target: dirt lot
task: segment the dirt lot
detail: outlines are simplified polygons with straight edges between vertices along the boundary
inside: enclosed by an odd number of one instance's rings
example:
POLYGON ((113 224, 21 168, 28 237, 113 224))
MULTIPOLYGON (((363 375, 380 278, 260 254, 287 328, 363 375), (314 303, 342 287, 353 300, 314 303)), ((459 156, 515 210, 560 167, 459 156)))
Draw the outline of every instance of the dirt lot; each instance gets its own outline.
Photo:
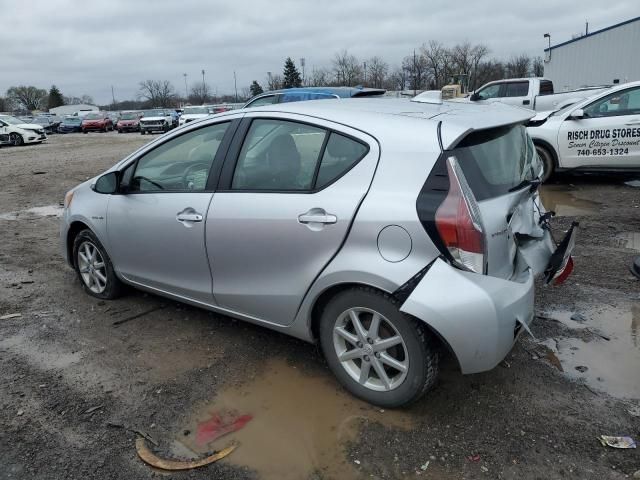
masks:
POLYGON ((406 411, 382 411, 362 403, 344 393, 330 374, 316 347, 270 331, 133 290, 118 301, 102 302, 85 295, 59 253, 57 216, 65 190, 101 171, 149 140, 149 136, 108 134, 52 136, 47 144, 0 149, 0 317, 18 312, 22 316, 0 320, 0 478, 77 479, 151 478, 166 474, 151 469, 137 458, 134 432, 108 425, 112 422, 145 432, 159 443, 151 448, 163 457, 186 458, 221 449, 236 439, 240 445, 227 459, 201 469, 170 474, 175 478, 259 478, 272 479, 387 478, 474 479, 630 478, 640 467, 640 449, 620 450, 601 446, 596 437, 602 434, 640 436, 640 289, 627 267, 640 245, 640 189, 611 178, 566 177, 545 188, 544 202, 558 213, 558 235, 575 219, 582 225, 575 253, 575 273, 564 287, 539 289, 534 339, 523 337, 500 367, 485 374, 462 377, 451 360, 445 359, 441 380, 433 392, 406 411), (233 410, 253 417, 241 431, 200 446, 195 429, 215 412, 233 410), (150 312, 119 325, 113 323, 144 312, 150 312))

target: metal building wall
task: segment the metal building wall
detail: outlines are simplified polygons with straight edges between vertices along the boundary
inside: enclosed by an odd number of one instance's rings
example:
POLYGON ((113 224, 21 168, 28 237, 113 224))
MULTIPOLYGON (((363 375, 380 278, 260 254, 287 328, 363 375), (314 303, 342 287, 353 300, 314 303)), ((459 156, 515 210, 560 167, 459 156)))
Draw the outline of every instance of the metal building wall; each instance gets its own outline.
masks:
MULTIPOLYGON (((636 20, 601 32, 595 32, 570 43, 551 48, 551 59, 544 67, 544 76, 552 80, 556 91, 561 91, 588 85, 611 84, 615 78, 623 82, 640 80, 640 18, 636 20)), ((547 59, 550 52, 545 52, 547 59)))

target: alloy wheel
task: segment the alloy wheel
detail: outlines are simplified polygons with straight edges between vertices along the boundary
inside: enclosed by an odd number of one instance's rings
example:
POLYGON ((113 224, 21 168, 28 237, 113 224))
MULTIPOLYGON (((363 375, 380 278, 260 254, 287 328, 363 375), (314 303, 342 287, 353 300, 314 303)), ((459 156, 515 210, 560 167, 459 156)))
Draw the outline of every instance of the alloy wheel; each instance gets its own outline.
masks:
POLYGON ((409 357, 406 344, 395 326, 385 317, 376 311, 362 307, 354 307, 345 311, 338 317, 333 330, 333 345, 338 359, 341 365, 352 378, 364 387, 377 391, 390 391, 400 386, 405 379, 409 368, 409 357))
POLYGON ((92 242, 84 241, 78 249, 77 258, 78 270, 84 283, 88 289, 95 293, 103 293, 107 286, 107 274, 105 262, 98 248, 92 242))

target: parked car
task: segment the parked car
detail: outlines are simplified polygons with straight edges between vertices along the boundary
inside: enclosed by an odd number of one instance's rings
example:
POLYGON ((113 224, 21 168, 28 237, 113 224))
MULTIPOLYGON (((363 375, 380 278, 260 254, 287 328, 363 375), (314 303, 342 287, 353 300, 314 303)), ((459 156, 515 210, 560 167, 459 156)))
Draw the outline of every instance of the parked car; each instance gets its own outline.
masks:
POLYGON ((206 117, 212 114, 212 110, 206 106, 189 106, 184 108, 182 115, 179 118, 179 126, 181 126, 192 121, 201 119, 206 117))
POLYGON ((0 115, 0 134, 8 135, 10 144, 16 146, 33 143, 40 143, 48 139, 42 126, 35 124, 25 123, 20 119, 7 115, 0 115))
POLYGON ((499 102, 540 111, 555 110, 582 100, 590 96, 606 90, 611 86, 602 86, 586 87, 579 89, 555 94, 553 81, 543 78, 515 78, 490 82, 479 88, 463 101, 491 103, 499 102))
POLYGON ((51 134, 56 132, 59 125, 59 122, 56 121, 55 117, 45 116, 36 116, 31 123, 33 124, 40 125, 44 129, 46 134, 51 134))
POLYGON ((640 172, 640 82, 630 82, 605 91, 577 103, 556 111, 541 112, 528 122, 528 131, 545 166, 544 180, 548 179, 553 172, 571 170, 616 172, 614 171, 640 172))
POLYGON ((67 133, 82 132, 82 118, 73 116, 69 116, 64 118, 61 123, 57 129, 58 133, 67 133))
POLYGON ((131 132, 135 132, 140 131, 140 120, 141 112, 123 112, 120 116, 116 126, 118 133, 131 132))
POLYGON ((367 88, 359 87, 303 87, 299 88, 294 88, 270 91, 256 96, 249 100, 244 106, 244 108, 275 104, 311 100, 363 97, 373 97, 385 95, 386 91, 382 89, 367 88))
POLYGON ((3 129, 3 127, 0 127, 0 147, 5 145, 9 145, 11 144, 9 134, 3 133, 1 133, 3 129))
POLYGON ((533 113, 509 106, 364 99, 280 104, 268 109, 246 109, 214 116, 185 126, 146 145, 101 175, 74 188, 65 197, 61 228, 62 249, 87 293, 102 299, 115 299, 124 283, 165 296, 271 328, 308 341, 318 341, 334 374, 351 393, 382 407, 397 407, 417 399, 436 382, 440 352, 449 348, 466 374, 495 368, 534 319, 534 276, 543 274, 548 282, 562 282, 572 269, 571 252, 576 230, 573 226, 557 248, 536 189, 542 166, 523 125, 533 113))
POLYGON ((168 132, 169 130, 173 128, 173 116, 169 110, 161 109, 143 110, 143 115, 139 122, 140 126, 140 132, 142 135, 156 131, 168 132))
POLYGON ((109 111, 111 112, 107 112, 107 114, 111 120, 114 127, 116 126, 120 117, 120 112, 115 112, 109 111))
POLYGON ((82 132, 86 134, 90 131, 100 131, 105 132, 115 130, 111 119, 106 112, 92 112, 85 115, 82 120, 81 126, 82 132))

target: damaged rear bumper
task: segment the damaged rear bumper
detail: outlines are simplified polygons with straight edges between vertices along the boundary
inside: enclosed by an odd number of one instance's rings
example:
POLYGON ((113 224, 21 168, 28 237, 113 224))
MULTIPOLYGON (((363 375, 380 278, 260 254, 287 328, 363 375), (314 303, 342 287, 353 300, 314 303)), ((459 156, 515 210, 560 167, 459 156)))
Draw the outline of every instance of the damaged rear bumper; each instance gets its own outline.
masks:
POLYGON ((446 341, 457 358, 462 372, 466 374, 486 371, 495 367, 510 351, 520 333, 527 328, 534 316, 534 274, 520 256, 518 264, 523 266, 516 278, 509 280, 463 271, 453 267, 441 259, 437 259, 403 304, 400 310, 425 322, 446 341))

